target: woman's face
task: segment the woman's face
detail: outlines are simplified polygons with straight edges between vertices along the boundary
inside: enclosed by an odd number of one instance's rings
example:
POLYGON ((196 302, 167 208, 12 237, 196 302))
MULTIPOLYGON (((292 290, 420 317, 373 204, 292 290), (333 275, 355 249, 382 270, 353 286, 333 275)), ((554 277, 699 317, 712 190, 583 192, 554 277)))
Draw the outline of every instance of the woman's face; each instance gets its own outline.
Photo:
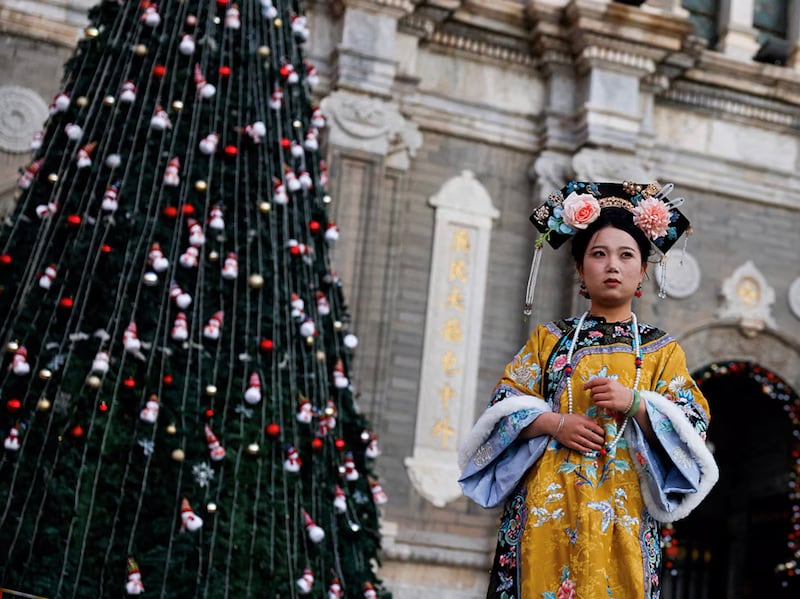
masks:
POLYGON ((583 259, 583 265, 578 267, 578 271, 590 296, 593 305, 611 307, 629 304, 643 278, 647 265, 642 263, 642 256, 635 239, 625 231, 612 227, 607 227, 597 231, 587 246, 583 259))

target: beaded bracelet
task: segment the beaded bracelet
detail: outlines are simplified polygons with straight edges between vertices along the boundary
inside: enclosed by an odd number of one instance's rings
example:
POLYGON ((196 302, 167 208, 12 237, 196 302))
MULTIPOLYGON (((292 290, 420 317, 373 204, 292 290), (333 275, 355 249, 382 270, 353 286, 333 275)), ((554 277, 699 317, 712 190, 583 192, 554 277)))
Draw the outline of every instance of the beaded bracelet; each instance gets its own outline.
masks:
POLYGON ((632 398, 631 403, 628 408, 625 412, 625 417, 631 417, 637 413, 641 404, 641 395, 637 390, 633 389, 632 392, 632 398))

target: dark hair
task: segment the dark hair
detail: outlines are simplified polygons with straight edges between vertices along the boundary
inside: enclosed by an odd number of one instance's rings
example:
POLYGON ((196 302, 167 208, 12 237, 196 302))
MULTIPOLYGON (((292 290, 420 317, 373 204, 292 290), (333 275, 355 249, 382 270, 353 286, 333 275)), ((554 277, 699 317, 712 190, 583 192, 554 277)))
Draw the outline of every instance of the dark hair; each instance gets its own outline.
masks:
POLYGON ((602 209, 599 217, 584 230, 580 230, 573 236, 571 250, 572 255, 576 265, 582 266, 588 244, 597 231, 609 227, 613 227, 624 231, 632 236, 638 245, 642 258, 642 266, 646 265, 651 249, 650 241, 642 230, 634 224, 632 213, 626 209, 618 207, 608 207, 602 209))

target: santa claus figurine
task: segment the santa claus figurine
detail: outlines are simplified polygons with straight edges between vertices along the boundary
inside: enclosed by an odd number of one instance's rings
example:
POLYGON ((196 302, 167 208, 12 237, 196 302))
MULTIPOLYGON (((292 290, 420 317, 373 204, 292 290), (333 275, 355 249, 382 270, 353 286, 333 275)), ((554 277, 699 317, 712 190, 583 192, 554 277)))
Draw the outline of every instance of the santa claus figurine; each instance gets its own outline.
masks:
POLYGON ((182 499, 180 518, 181 516, 181 530, 195 531, 201 528, 203 524, 203 520, 199 516, 195 514, 187 498, 182 499))
POLYGON ((35 151, 40 149, 42 145, 44 138, 44 134, 42 131, 38 131, 33 134, 29 147, 31 151, 35 151))
POLYGON ((374 503, 377 505, 381 505, 387 503, 388 499, 387 495, 383 490, 381 484, 375 479, 369 476, 369 483, 373 498, 374 503))
POLYGON ((138 337, 136 322, 131 322, 128 326, 123 334, 123 345, 126 352, 133 353, 138 352, 141 348, 141 342, 138 337))
POLYGON ((30 374, 30 366, 27 360, 27 349, 23 346, 19 346, 16 350, 12 359, 11 369, 15 375, 24 376, 30 374))
POLYGON ((298 191, 303 187, 298 179, 296 174, 290 167, 286 166, 284 169, 284 179, 286 187, 289 192, 294 192, 298 191))
POLYGON ((94 150, 98 142, 91 142, 87 144, 80 148, 77 154, 77 165, 79 169, 90 167, 92 163, 91 157, 94 150))
POLYGON ((211 84, 207 82, 201 71, 199 64, 196 64, 194 68, 194 80, 196 87, 197 94, 203 98, 208 99, 214 96, 216 92, 216 88, 211 84))
POLYGON ((144 11, 141 17, 141 21, 146 25, 150 27, 157 27, 160 23, 160 16, 156 5, 148 2, 144 7, 144 11))
POLYGON ((316 291, 317 313, 321 316, 327 316, 330 312, 330 306, 326 296, 321 290, 316 291))
POLYGON ((244 131, 251 139, 255 144, 259 144, 262 140, 266 134, 266 126, 264 122, 261 121, 257 121, 244 127, 244 131))
POLYGON ((290 445, 286 451, 286 457, 284 461, 284 470, 288 472, 295 473, 299 472, 302 465, 302 461, 296 448, 290 445))
POLYGON ((296 416, 297 421, 302 423, 307 424, 311 423, 313 419, 313 411, 312 406, 309 400, 305 396, 300 396, 298 403, 298 409, 296 416))
POLYGON ((279 87, 274 89, 268 101, 268 104, 270 108, 277 111, 282 107, 283 103, 283 90, 279 87))
POLYGON ((120 102, 128 104, 133 103, 136 99, 136 95, 137 89, 133 81, 127 79, 122 85, 119 98, 120 102))
POLYGON ((319 77, 318 72, 315 66, 308 61, 304 61, 305 71, 306 69, 306 75, 305 79, 307 83, 312 90, 318 86, 319 82, 319 77))
POLYGON ((235 280, 238 276, 238 260, 237 256, 234 252, 230 252, 224 260, 221 275, 225 280, 235 280))
POLYGON ((318 138, 319 134, 317 128, 311 128, 306 134, 303 144, 304 148, 309 151, 316 151, 319 147, 319 143, 318 138))
POLYGON ((188 327, 186 314, 183 312, 178 312, 176 315, 171 332, 172 339, 178 341, 184 341, 188 339, 188 327))
POLYGON ((80 140, 83 135, 83 131, 81 127, 73 123, 69 123, 65 125, 64 130, 67 136, 71 140, 76 141, 80 140))
POLYGON ((169 267, 169 261, 165 256, 158 242, 153 242, 148 255, 149 262, 155 272, 164 272, 169 267))
POLYGON ((313 107, 310 122, 312 126, 318 129, 323 129, 326 125, 326 120, 320 107, 313 107))
POLYGON ((284 62, 280 68, 280 72, 289 84, 295 84, 299 82, 299 77, 295 69, 293 64, 290 62, 284 62))
POLYGON ((180 168, 180 161, 178 157, 174 157, 169 160, 164 173, 163 180, 164 185, 175 187, 180 184, 180 178, 179 174, 180 168))
POLYGON ((238 5, 234 3, 226 11, 224 21, 224 27, 231 29, 238 30, 241 26, 240 15, 240 11, 238 5))
POLYGON ((150 127, 155 130, 162 131, 166 129, 170 129, 172 125, 168 115, 161 105, 156 105, 155 110, 150 122, 150 127))
POLYGON ((69 93, 63 92, 56 95, 54 99, 49 108, 50 115, 59 112, 63 112, 68 109, 71 102, 71 98, 69 93))
POLYGON ((101 204, 101 209, 105 211, 112 212, 117 211, 119 204, 118 195, 121 183, 119 180, 111 185, 107 186, 101 204))
POLYGON ((138 595, 144 592, 144 587, 142 582, 141 575, 138 565, 132 557, 129 557, 127 569, 128 575, 127 581, 125 587, 127 593, 131 595, 138 595))
POLYGON ((363 584, 362 588, 363 594, 364 599, 377 599, 377 594, 373 585, 371 582, 368 581, 363 584))
POLYGON ((93 372, 104 374, 108 372, 110 359, 109 358, 109 352, 101 350, 97 352, 93 360, 91 370, 93 372))
POLYGON ((29 165, 21 176, 18 181, 18 186, 23 189, 29 189, 34 179, 40 168, 43 161, 42 159, 35 161, 29 165))
POLYGON ((258 373, 252 372, 249 378, 248 387, 244 394, 244 398, 247 403, 251 405, 257 404, 261 399, 261 382, 258 373))
POLYGON ((352 453, 348 452, 344 459, 345 475, 346 480, 353 482, 360 478, 360 474, 356 468, 352 453))
POLYGON ((279 205, 285 205, 288 203, 289 199, 285 186, 282 180, 275 178, 273 180, 273 202, 279 205))
POLYGON ((309 36, 309 30, 306 17, 301 15, 293 15, 291 19, 291 29, 296 39, 300 42, 306 41, 309 36))
POLYGON ((187 226, 189 230, 189 242, 191 245, 199 247, 204 245, 206 241, 206 237, 202 227, 197 220, 191 218, 187 220, 187 226))
POLYGON ((318 526, 307 512, 303 508, 302 513, 305 528, 309 538, 313 542, 319 544, 325 537, 325 532, 322 528, 318 526))
POLYGON ((199 260, 199 249, 191 244, 179 258, 180 265, 186 268, 193 268, 198 266, 199 260))
POLYGON ((184 310, 192 303, 192 299, 191 295, 183 290, 176 281, 172 281, 170 285, 169 296, 176 304, 179 309, 184 310))
POLYGON ((373 459, 378 457, 382 454, 378 444, 377 436, 373 433, 372 433, 367 447, 365 451, 365 457, 373 459))
POLYGON ((338 576, 334 578, 328 588, 328 592, 327 599, 341 599, 344 595, 338 576))
POLYGON ((206 423, 205 428, 206 437, 210 458, 214 461, 220 461, 225 457, 226 451, 221 445, 218 439, 209 426, 206 423))
POLYGON ((218 231, 224 230, 225 224, 222 210, 220 205, 215 205, 211 207, 209 214, 208 223, 209 228, 218 231))
POLYGON ((219 141, 219 135, 216 133, 210 133, 199 142, 199 148, 202 153, 206 155, 210 155, 216 152, 219 141))
POLYGON ((213 340, 219 339, 221 326, 223 321, 224 313, 223 311, 216 311, 209 319, 203 330, 203 336, 208 339, 213 340))
POLYGON ((299 171, 298 180, 303 190, 309 190, 313 188, 313 180, 310 175, 309 171, 303 168, 299 171))
POLYGON ((345 513, 347 509, 346 497, 344 492, 342 488, 338 485, 336 485, 335 490, 335 495, 333 501, 333 506, 336 513, 341 514, 345 513))
POLYGON ((13 425, 4 440, 4 448, 9 451, 18 451, 20 447, 19 428, 17 425, 13 425))
POLYGON ((327 242, 332 243, 338 241, 339 237, 339 227, 333 222, 329 222, 326 227, 326 230, 324 235, 327 242))
POLYGON ((50 289, 57 275, 57 269, 55 265, 52 264, 45 268, 44 272, 39 279, 39 284, 40 288, 45 289, 50 289))
POLYGON ((150 396, 145 405, 140 412, 140 419, 143 421, 151 424, 155 423, 158 417, 159 405, 158 397, 154 394, 150 396))
POLYGON ((179 52, 185 56, 189 56, 193 54, 195 50, 195 44, 194 37, 190 34, 184 33, 181 38, 179 45, 179 52))
POLYGON ((312 570, 309 568, 305 568, 301 577, 296 580, 296 588, 300 594, 309 594, 313 588, 314 580, 314 576, 312 570))
POLYGON ((343 363, 341 359, 339 359, 336 364, 334 368, 333 375, 333 379, 335 387, 339 389, 344 389, 348 387, 349 383, 349 379, 345 375, 343 363))

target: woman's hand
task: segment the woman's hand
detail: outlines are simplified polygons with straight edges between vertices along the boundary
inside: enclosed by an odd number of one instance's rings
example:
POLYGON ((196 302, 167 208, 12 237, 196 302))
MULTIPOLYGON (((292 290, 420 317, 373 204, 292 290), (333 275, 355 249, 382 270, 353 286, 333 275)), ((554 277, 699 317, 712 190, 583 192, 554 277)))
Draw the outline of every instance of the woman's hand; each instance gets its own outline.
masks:
POLYGON ((586 453, 592 451, 598 451, 602 449, 604 445, 604 430, 594 419, 582 414, 560 414, 564 419, 563 425, 558 433, 554 435, 557 441, 568 448, 586 453))
POLYGON ((589 392, 592 400, 598 407, 605 410, 607 414, 614 415, 614 412, 624 415, 631 406, 633 402, 633 392, 631 388, 626 387, 614 379, 598 377, 590 380, 584 385, 583 389, 589 392))

